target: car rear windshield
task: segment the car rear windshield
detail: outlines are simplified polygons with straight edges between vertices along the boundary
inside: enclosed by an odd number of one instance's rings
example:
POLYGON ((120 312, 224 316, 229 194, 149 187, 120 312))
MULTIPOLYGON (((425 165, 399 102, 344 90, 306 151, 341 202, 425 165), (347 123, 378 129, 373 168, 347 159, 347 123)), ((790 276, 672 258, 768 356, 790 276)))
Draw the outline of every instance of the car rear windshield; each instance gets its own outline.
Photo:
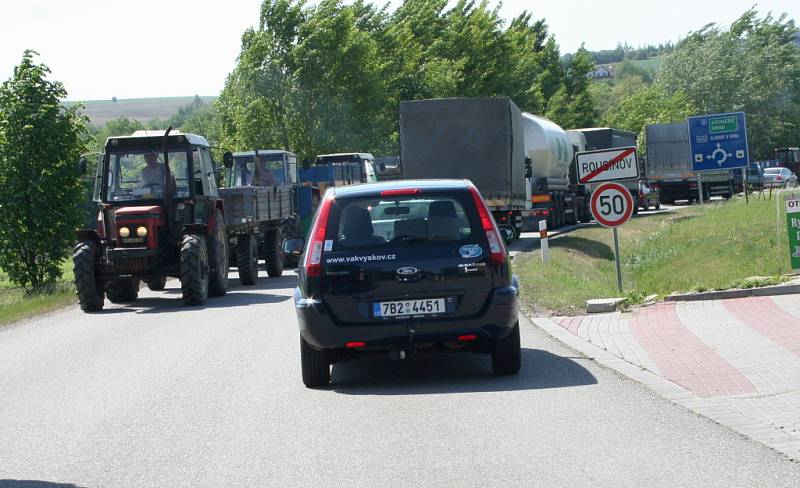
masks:
POLYGON ((454 194, 353 198, 336 199, 329 220, 327 239, 333 239, 332 250, 341 250, 358 247, 380 247, 396 245, 415 245, 419 243, 452 243, 466 240, 478 234, 479 222, 475 211, 466 198, 470 195, 463 191, 463 194, 454 194))
POLYGON ((766 174, 781 174, 783 170, 782 168, 768 168, 764 170, 765 175, 766 174))

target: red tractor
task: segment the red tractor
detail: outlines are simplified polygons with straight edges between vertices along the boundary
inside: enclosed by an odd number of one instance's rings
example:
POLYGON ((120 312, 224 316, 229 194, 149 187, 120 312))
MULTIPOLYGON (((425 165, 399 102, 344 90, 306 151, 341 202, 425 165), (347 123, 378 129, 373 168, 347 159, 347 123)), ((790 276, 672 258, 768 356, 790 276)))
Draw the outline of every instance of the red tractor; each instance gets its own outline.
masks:
POLYGON ((130 136, 108 138, 102 161, 98 166, 95 184, 95 199, 100 205, 96 229, 79 229, 73 258, 75 284, 81 308, 88 312, 102 309, 106 295, 113 304, 135 301, 142 280, 152 290, 164 289, 167 277, 180 278, 183 300, 190 305, 203 304, 208 296, 223 296, 228 290, 228 240, 225 229, 224 209, 215 180, 216 169, 206 139, 196 135, 168 131, 138 131, 130 136))

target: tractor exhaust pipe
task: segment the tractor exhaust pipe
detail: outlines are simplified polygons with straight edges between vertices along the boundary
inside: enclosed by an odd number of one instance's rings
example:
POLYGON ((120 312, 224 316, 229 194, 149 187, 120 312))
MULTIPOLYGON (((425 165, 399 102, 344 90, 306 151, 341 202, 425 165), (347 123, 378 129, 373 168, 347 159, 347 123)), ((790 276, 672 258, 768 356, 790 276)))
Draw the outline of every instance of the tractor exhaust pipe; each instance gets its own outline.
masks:
POLYGON ((172 222, 172 215, 173 193, 171 173, 169 165, 168 146, 168 138, 172 128, 170 125, 165 132, 162 143, 162 148, 164 159, 164 180, 163 184, 165 213, 165 219, 169 227, 172 222))

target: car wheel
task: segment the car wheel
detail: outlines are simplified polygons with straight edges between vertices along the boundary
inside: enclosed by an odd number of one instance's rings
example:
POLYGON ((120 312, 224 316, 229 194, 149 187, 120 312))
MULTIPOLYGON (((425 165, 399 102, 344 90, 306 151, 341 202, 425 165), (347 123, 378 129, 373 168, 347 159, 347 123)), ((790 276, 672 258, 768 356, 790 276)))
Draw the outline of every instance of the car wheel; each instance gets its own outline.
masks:
POLYGON ((312 348, 301 336, 300 340, 301 344, 301 360, 302 380, 306 387, 311 388, 325 386, 330 383, 330 360, 327 351, 319 351, 312 348))
POLYGON ((660 210, 661 206, 660 200, 657 200, 655 204, 655 208, 656 210, 660 210))
POLYGON ((504 338, 497 340, 491 353, 492 366, 493 370, 496 375, 513 375, 519 372, 521 365, 521 352, 519 322, 517 322, 509 335, 504 338))

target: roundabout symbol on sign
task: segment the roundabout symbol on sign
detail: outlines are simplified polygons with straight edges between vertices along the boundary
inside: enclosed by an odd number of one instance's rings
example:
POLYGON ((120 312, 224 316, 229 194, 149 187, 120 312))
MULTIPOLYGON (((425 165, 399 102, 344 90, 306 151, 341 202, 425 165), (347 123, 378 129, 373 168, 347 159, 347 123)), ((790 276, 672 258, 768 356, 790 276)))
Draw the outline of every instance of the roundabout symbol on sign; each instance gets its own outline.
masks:
POLYGON ((617 183, 604 183, 596 188, 591 197, 591 213, 597 222, 606 227, 616 227, 625 223, 631 217, 634 207, 633 199, 629 190, 622 185, 617 183))

